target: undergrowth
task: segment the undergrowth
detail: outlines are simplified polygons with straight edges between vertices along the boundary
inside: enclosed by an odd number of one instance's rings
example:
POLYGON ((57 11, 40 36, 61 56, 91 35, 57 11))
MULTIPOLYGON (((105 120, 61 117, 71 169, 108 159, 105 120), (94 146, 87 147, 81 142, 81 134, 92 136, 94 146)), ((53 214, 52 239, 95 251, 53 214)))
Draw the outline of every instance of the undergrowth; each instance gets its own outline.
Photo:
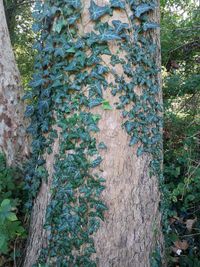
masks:
POLYGON ((5 156, 2 154, 0 154, 0 266, 13 266, 13 264, 16 264, 20 255, 20 249, 26 236, 26 231, 23 226, 25 213, 23 210, 23 205, 25 198, 23 189, 22 176, 20 170, 7 166, 5 156))

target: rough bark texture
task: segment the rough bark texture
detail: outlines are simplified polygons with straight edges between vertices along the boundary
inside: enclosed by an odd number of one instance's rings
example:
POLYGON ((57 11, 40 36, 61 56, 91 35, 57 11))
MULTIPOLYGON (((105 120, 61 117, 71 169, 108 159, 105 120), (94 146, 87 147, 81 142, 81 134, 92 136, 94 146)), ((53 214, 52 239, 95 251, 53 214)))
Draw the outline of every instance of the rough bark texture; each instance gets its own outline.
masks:
POLYGON ((23 112, 23 105, 20 100, 20 94, 22 94, 22 89, 20 83, 20 77, 19 72, 17 68, 14 56, 12 49, 4 11, 3 0, 0 0, 0 151, 5 153, 7 159, 8 165, 18 165, 21 163, 28 153, 27 145, 27 141, 25 137, 24 119, 23 112))
MULTIPOLYGON (((96 256, 99 258, 98 266, 101 267, 150 267, 149 259, 152 252, 156 246, 156 242, 162 243, 162 237, 160 229, 160 216, 159 209, 160 193, 159 195, 157 176, 149 177, 149 163, 151 159, 147 154, 140 157, 136 157, 137 146, 133 147, 128 146, 130 139, 121 126, 123 120, 119 110, 104 111, 98 107, 95 112, 100 114, 102 118, 99 123, 100 132, 97 140, 102 141, 108 146, 108 150, 100 153, 104 160, 100 166, 103 171, 102 175, 106 180, 106 188, 102 196, 109 208, 105 219, 95 237, 96 256)), ((115 11, 109 22, 116 19, 128 24, 127 16, 124 11, 115 11)), ((108 90, 104 92, 104 97, 114 108, 114 103, 118 101, 117 97, 113 97, 108 90)), ((158 52, 157 63, 160 67, 160 53, 159 32, 155 33, 153 37, 158 45, 158 52)), ((85 11, 84 9, 85 22, 87 23, 89 1, 85 1, 85 11)), ((152 17, 155 21, 159 22, 159 8, 152 17)), ((110 50, 115 53, 117 48, 114 42, 110 46, 110 50)), ((118 65, 114 69, 119 73, 123 73, 122 66, 118 65)), ((113 82, 112 75, 107 75, 108 82, 113 82)), ((106 1, 95 1, 100 5, 105 5, 106 1)), ((109 64, 109 57, 105 57, 106 64, 109 64)), ((141 88, 138 88, 138 93, 140 93, 141 88)), ((159 100, 161 103, 161 94, 159 100)))
MULTIPOLYGON (((96 250, 96 256, 99 259, 97 263, 97 267, 150 267, 149 259, 150 255, 157 243, 162 243, 162 237, 160 229, 160 216, 159 209, 160 193, 159 195, 157 176, 150 177, 149 172, 149 163, 151 159, 149 155, 145 154, 140 157, 136 157, 137 146, 133 147, 129 147, 129 137, 121 127, 123 120, 119 111, 115 109, 108 111, 97 107, 93 109, 94 113, 101 114, 101 119, 99 125, 100 131, 97 137, 97 141, 105 143, 108 148, 105 152, 101 151, 101 156, 104 158, 100 168, 103 170, 102 176, 106 179, 106 189, 103 193, 103 198, 109 209, 105 215, 105 222, 102 222, 100 228, 94 237, 96 250)), ((29 267, 37 261, 41 248, 45 243, 46 234, 42 228, 44 221, 46 208, 50 198, 50 186, 52 177, 54 157, 58 150, 56 142, 54 145, 54 152, 49 159, 47 159, 48 170, 50 174, 48 184, 42 184, 41 188, 35 203, 32 217, 30 241, 28 247, 24 267, 29 267)), ((85 0, 82 16, 82 24, 79 28, 81 34, 89 32, 93 29, 94 24, 90 21, 88 9, 90 5, 90 0, 85 0)), ((110 20, 119 19, 127 24, 127 16, 125 12, 117 10, 113 12, 113 16, 110 20)), ((103 97, 114 107, 114 103, 118 101, 118 97, 113 97, 110 92, 106 90, 103 97)), ((115 42, 110 44, 110 49, 114 54, 117 49, 115 42)), ((119 73, 123 72, 122 65, 116 65, 115 70, 119 73)), ((105 0, 94 1, 99 5, 104 5, 109 2, 105 0)), ((107 65, 110 65, 110 59, 108 55, 103 58, 107 65)), ((108 82, 114 81, 112 75, 108 74, 107 78, 108 82)), ((159 11, 154 14, 156 22, 159 20, 159 11)), ((159 47, 159 33, 154 33, 159 47)), ((158 64, 160 64, 160 57, 158 51, 158 64)), ((105 16, 105 21, 109 19, 109 16, 105 16)))
MULTIPOLYGON (((37 260, 40 254, 40 252, 41 248, 46 246, 47 240, 47 234, 43 227, 45 222, 45 216, 47 207, 49 203, 51 197, 50 190, 52 181, 53 169, 54 159, 55 155, 59 152, 59 139, 60 138, 56 139, 52 148, 52 154, 48 155, 47 153, 45 156, 46 162, 46 167, 49 174, 48 183, 44 182, 42 182, 38 195, 34 203, 31 219, 30 225, 28 242, 26 252, 24 264, 24 267, 32 267, 32 266, 37 260)), ((59 133, 59 129, 57 129, 58 134, 59 133)))

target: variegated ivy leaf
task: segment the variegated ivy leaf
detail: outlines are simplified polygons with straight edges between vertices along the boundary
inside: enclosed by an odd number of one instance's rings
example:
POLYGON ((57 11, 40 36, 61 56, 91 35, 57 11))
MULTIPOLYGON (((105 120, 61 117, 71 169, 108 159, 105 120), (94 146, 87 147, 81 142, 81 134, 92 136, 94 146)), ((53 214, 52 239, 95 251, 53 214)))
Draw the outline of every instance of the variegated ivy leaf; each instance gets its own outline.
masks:
POLYGON ((70 5, 76 9, 80 9, 81 7, 81 0, 65 0, 65 4, 66 3, 70 5))
POLYGON ((115 31, 118 33, 120 33, 122 30, 130 28, 128 27, 130 26, 126 23, 123 23, 119 20, 113 20, 112 23, 115 28, 115 31))
POLYGON ((159 26, 159 24, 154 22, 145 22, 143 25, 143 30, 145 31, 158 28, 159 26))
POLYGON ((110 3, 111 3, 111 7, 119 8, 124 9, 125 9, 125 1, 119 0, 111 0, 110 3))
POLYGON ((156 6, 152 4, 151 5, 149 4, 142 4, 138 6, 137 5, 135 12, 136 17, 137 17, 139 18, 142 14, 147 12, 151 10, 154 10, 156 6))
POLYGON ((109 14, 110 12, 111 11, 109 6, 108 5, 104 6, 99 6, 92 0, 90 4, 89 10, 90 14, 90 18, 93 20, 97 20, 101 17, 106 14, 109 14))

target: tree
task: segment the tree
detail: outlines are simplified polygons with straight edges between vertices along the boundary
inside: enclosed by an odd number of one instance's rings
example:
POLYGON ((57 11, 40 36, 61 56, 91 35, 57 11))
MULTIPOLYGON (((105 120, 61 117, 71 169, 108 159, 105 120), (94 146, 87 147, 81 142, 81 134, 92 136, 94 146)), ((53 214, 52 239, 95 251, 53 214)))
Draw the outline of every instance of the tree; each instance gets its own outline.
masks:
MULTIPOLYGON (((28 130, 32 135, 32 155, 27 170, 26 181, 30 196, 29 206, 33 205, 29 235, 24 266, 29 267, 36 263, 60 266, 142 266, 150 266, 150 258, 153 252, 162 247, 162 237, 160 229, 159 196, 159 180, 162 176, 162 110, 160 81, 158 70, 160 65, 158 20, 159 12, 154 3, 136 3, 132 1, 125 2, 120 0, 102 1, 68 1, 48 1, 36 4, 35 15, 36 23, 33 28, 41 31, 41 38, 35 47, 39 50, 31 90, 26 96, 29 102, 25 114, 32 119, 28 130)), ((159 260, 159 254, 154 253, 153 261, 159 260)))
POLYGON ((0 56, 1 60, 0 65, 1 70, 0 75, 0 86, 1 90, 0 94, 1 104, 1 116, 0 129, 1 127, 0 143, 1 151, 5 153, 7 158, 8 164, 17 165, 23 161, 28 154, 27 141, 25 133, 25 127, 23 111, 23 106, 20 99, 22 93, 22 89, 20 85, 20 78, 19 74, 14 57, 10 41, 3 5, 3 1, 1 0, 0 3, 0 56))

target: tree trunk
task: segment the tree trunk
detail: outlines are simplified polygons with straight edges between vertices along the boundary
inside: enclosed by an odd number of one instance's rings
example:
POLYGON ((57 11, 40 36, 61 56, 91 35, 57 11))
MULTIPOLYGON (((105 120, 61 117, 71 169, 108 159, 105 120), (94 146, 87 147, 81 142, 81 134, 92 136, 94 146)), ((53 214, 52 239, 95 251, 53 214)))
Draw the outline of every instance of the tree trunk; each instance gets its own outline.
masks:
POLYGON ((3 0, 0 0, 0 102, 1 106, 0 119, 0 148, 1 152, 5 153, 7 159, 8 165, 20 165, 27 155, 28 154, 27 145, 27 141, 25 135, 25 129, 23 105, 21 101, 20 96, 23 92, 20 83, 20 77, 19 72, 17 67, 12 49, 8 30, 5 16, 3 4, 3 0))
MULTIPOLYGON (((107 149, 98 151, 103 159, 99 171, 106 181, 102 197, 108 208, 105 214, 105 219, 101 224, 99 230, 93 235, 96 252, 92 257, 96 262, 98 267, 108 267, 112 266, 119 267, 149 267, 151 254, 157 246, 162 247, 162 238, 160 222, 159 202, 160 200, 158 176, 160 176, 155 174, 151 175, 150 164, 152 160, 152 154, 146 152, 139 154, 141 142, 138 142, 134 145, 129 145, 130 141, 130 137, 122 126, 126 120, 124 119, 120 110, 115 108, 118 101, 119 103, 119 95, 112 95, 109 89, 103 91, 103 97, 109 105, 104 109, 100 105, 91 109, 93 114, 99 114, 101 118, 98 125, 100 130, 95 136, 98 143, 102 142, 106 144, 107 149)), ((57 137, 54 142, 51 156, 45 156, 49 178, 47 183, 43 181, 36 199, 34 203, 30 233, 24 267, 32 266, 38 259, 42 248, 48 246, 48 232, 43 228, 45 221, 45 212, 52 198, 50 191, 52 184, 54 170, 52 167, 55 162, 56 155, 59 153, 59 148, 60 128, 57 137)), ((130 76, 124 74, 123 64, 128 64, 126 56, 126 51, 121 51, 120 57, 126 62, 112 65, 110 55, 102 55, 101 59, 104 65, 113 70, 106 75, 106 80, 108 84, 116 84, 112 74, 116 72, 119 77, 123 76, 126 83, 130 82, 130 76)), ((84 0, 84 7, 81 12, 81 21, 78 25, 79 32, 79 36, 84 36, 94 30, 94 23, 89 14, 90 0, 84 0)), ((130 25, 130 17, 132 13, 130 8, 127 4, 125 10, 119 8, 113 9, 112 15, 108 15, 102 16, 101 21, 108 22, 111 26, 113 20, 119 20, 123 23, 130 25)), ((154 29, 151 34, 157 45, 157 59, 155 54, 154 59, 158 67, 160 67, 160 54, 159 31, 154 29)), ((108 45, 112 55, 119 55, 119 42, 110 40, 108 45)), ((158 104, 162 104, 161 100, 160 75, 156 73, 158 80, 160 91, 154 96, 158 104)), ((144 93, 145 86, 136 86, 134 90, 138 97, 144 93)), ((159 22, 159 8, 151 15, 154 21, 159 22)), ((109 2, 105 0, 94 1, 98 6, 104 6, 109 2)), ((52 266, 57 266, 52 261, 48 258, 47 262, 52 266)), ((126 111, 131 109, 131 105, 129 102, 126 107, 126 111)), ((132 68, 137 76, 135 65, 132 68)), ((162 165, 162 159, 158 163, 162 165)), ((96 172, 90 170, 91 174, 96 172)), ((157 79, 152 76, 152 80, 157 79)), ((159 134, 162 130, 160 126, 159 134)), ((148 33, 143 36, 149 36, 148 33)))

